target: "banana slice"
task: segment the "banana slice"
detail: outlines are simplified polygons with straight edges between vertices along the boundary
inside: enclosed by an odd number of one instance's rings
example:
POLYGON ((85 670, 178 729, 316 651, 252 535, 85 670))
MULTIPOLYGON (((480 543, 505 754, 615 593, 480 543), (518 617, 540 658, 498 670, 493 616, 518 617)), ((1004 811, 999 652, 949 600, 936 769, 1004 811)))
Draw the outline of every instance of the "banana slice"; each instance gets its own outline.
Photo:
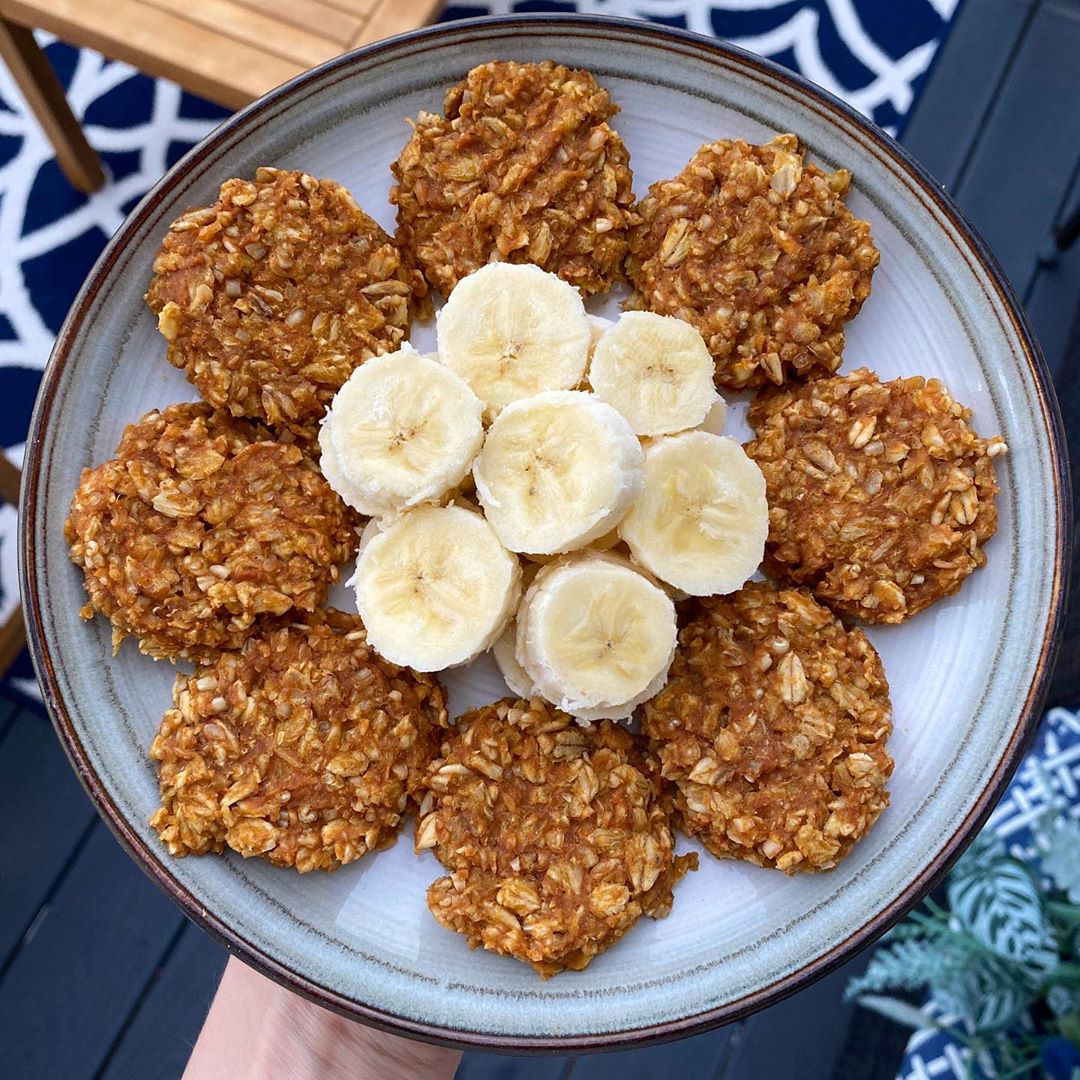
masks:
POLYGON ((664 581, 692 596, 725 594, 738 590, 760 565, 769 526, 763 474, 735 440, 696 430, 653 440, 646 449, 644 491, 618 527, 621 538, 629 545, 633 559, 664 581))
POLYGON ((364 501, 364 493, 358 485, 353 484, 343 470, 334 445, 328 434, 324 436, 325 420, 319 434, 319 440, 321 452, 319 466, 324 478, 331 487, 346 503, 354 508, 358 508, 357 504, 364 501))
MULTIPOLYGON (((622 543, 616 527, 597 539, 590 541, 583 550, 598 552, 604 552, 616 547, 622 543)), ((546 565, 562 557, 562 553, 554 554, 523 554, 527 567, 534 564, 541 565, 546 565)))
POLYGON ((516 643, 516 622, 512 621, 508 627, 492 646, 492 654, 499 671, 511 692, 517 697, 528 700, 536 695, 536 688, 528 674, 517 660, 515 653, 516 643))
POLYGON ((618 412, 592 395, 581 391, 549 391, 509 405, 491 425, 474 467, 477 496, 500 540, 509 550, 540 555, 559 553, 581 548, 615 528, 641 490, 644 455, 636 435, 618 412))
POLYGON ((356 555, 358 557, 370 541, 381 532, 383 531, 387 521, 374 518, 370 518, 359 533, 356 555))
POLYGON ((704 420, 699 426, 700 430, 719 436, 723 434, 726 425, 727 413, 727 406, 725 400, 718 396, 717 400, 706 415, 704 420))
POLYGON ((515 656, 540 695, 570 714, 584 720, 626 719, 638 704, 656 694, 664 684, 676 648, 677 630, 674 604, 666 594, 624 560, 607 554, 581 553, 540 569, 518 613, 515 656))
POLYGON ((484 403, 491 417, 511 402, 548 390, 573 388, 581 384, 586 370, 591 330, 579 292, 557 276, 527 264, 490 263, 460 281, 439 313, 437 324, 438 354, 440 361, 463 378, 484 403))
POLYGON ((597 344, 606 331, 615 325, 614 321, 602 316, 594 315, 590 313, 587 317, 590 329, 590 339, 588 353, 590 362, 597 344))
POLYGON ((520 598, 521 572, 517 558, 505 550, 482 515, 457 506, 438 507, 425 506, 413 509, 368 538, 359 554, 354 579, 358 607, 372 647, 389 661, 427 673, 464 665, 490 647, 509 622, 520 598))
POLYGON ((688 323, 678 318, 641 311, 625 312, 612 327, 602 334, 594 349, 589 370, 589 383, 598 397, 615 407, 641 437, 668 434, 695 427, 702 423, 718 398, 713 382, 714 362, 700 334, 688 323))
POLYGON ((359 367, 336 394, 319 431, 324 476, 344 500, 360 512, 373 517, 392 516, 421 503, 437 500, 466 477, 483 441, 482 405, 465 382, 448 369, 405 345, 400 351, 372 358, 359 367))

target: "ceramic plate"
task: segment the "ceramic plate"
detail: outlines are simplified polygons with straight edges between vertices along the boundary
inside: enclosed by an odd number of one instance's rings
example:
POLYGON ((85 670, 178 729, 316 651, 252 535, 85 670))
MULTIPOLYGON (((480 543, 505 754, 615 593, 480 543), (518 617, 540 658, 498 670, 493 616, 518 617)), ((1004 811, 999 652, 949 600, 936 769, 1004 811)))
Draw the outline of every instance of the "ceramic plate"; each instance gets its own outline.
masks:
MULTIPOLYGON (((720 1023, 777 999, 850 956, 904 912, 958 853, 1000 794, 1034 726, 1052 658, 1066 567, 1062 438, 1045 368, 1013 294, 985 249, 935 184, 892 141, 844 106, 774 65, 716 42, 642 23, 563 17, 458 22, 397 38, 335 60, 269 94, 219 128, 166 176, 133 213, 100 259, 61 332, 38 399, 28 451, 23 509, 23 583, 33 655, 50 710, 74 764, 105 818, 135 858, 190 916, 263 971, 336 1009, 399 1031, 476 1046, 579 1049, 674 1037, 720 1023), (173 670, 139 655, 130 641, 113 660, 107 622, 81 623, 82 576, 68 560, 61 528, 81 469, 111 456, 124 425, 154 407, 194 396, 182 376, 164 361, 164 344, 143 301, 154 253, 169 223, 187 207, 211 202, 221 181, 268 163, 339 180, 389 230, 389 166, 409 137, 404 118, 440 108, 444 90, 474 65, 496 58, 535 61, 548 58, 593 71, 622 108, 615 122, 631 152, 636 191, 677 172, 701 143, 724 136, 763 142, 780 132, 795 131, 819 164, 853 170, 852 211, 870 220, 881 257, 870 298, 849 328, 845 371, 866 363, 886 378, 914 374, 940 377, 973 411, 981 435, 1004 434, 1012 451, 998 462, 1000 529, 987 548, 989 562, 958 594, 899 627, 870 629, 892 687, 895 716, 892 804, 854 853, 835 872, 796 877, 701 855, 701 869, 677 888, 671 917, 642 923, 585 971, 542 981, 524 964, 467 947, 464 939, 441 928, 425 909, 425 888, 441 871, 430 853, 414 858, 410 840, 331 874, 300 875, 236 856, 171 859, 146 823, 157 803, 156 775, 146 751, 169 699, 173 670)), ((453 678, 452 703, 458 710, 503 692, 493 667, 480 663, 453 678)), ((422 351, 434 342, 429 325, 413 335, 422 351)), ((611 315, 617 298, 594 307, 611 315)), ((733 433, 746 431, 737 408, 733 433)))

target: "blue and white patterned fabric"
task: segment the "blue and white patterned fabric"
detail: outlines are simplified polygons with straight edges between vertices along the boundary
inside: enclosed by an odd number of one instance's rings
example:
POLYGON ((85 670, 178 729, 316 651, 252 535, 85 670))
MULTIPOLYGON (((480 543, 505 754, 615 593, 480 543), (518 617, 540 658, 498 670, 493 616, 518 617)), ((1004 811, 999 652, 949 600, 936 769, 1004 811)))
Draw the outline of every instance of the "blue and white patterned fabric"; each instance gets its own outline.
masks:
MULTIPOLYGON (((1080 714, 1057 707, 1047 714, 1032 746, 1009 786, 1005 795, 989 818, 985 828, 1003 840, 1010 854, 1031 864, 1038 870, 1038 857, 1032 829, 1042 813, 1051 805, 1061 806, 1070 817, 1080 821, 1080 714)), ((970 1053, 945 1033, 935 1029, 916 1032, 909 1041, 898 1080, 965 1080, 992 1074, 992 1062, 971 1062, 970 1053)), ((946 1025, 956 1025, 956 1017, 945 1016, 931 1008, 939 1021, 946 1025)), ((1063 1076, 1071 1075, 1067 1068, 1063 1076)))

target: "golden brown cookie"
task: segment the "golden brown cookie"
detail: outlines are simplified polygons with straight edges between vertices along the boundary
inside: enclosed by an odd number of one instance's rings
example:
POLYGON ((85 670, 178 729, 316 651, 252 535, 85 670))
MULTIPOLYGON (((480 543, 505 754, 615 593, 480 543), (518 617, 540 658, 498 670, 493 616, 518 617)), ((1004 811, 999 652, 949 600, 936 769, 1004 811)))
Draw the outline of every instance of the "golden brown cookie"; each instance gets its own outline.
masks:
POLYGON ((537 698, 530 701, 508 699, 466 712, 445 735, 441 755, 428 769, 416 832, 416 850, 431 848, 450 873, 434 882, 428 890, 428 906, 441 924, 466 936, 472 947, 480 946, 528 962, 545 978, 566 968, 580 970, 628 931, 642 914, 663 918, 671 909, 673 884, 696 864, 696 856, 674 856, 668 801, 662 791, 657 763, 632 734, 606 720, 583 729, 572 718, 537 698))
POLYGON ((892 728, 888 687, 879 658, 861 630, 847 629, 803 590, 777 590, 764 583, 751 583, 735 594, 694 601, 689 608, 667 686, 643 708, 643 727, 662 763, 663 775, 677 784, 677 805, 687 829, 718 857, 740 859, 790 872, 833 868, 863 836, 889 801, 885 785, 894 765, 884 746, 892 728))
POLYGON ((214 205, 190 211, 173 223, 154 262, 154 276, 146 296, 168 345, 168 360, 184 371, 206 401, 232 413, 310 435, 335 392, 362 361, 375 354, 394 351, 408 335, 412 308, 427 294, 423 280, 377 223, 361 210, 349 192, 336 183, 295 172, 260 167, 254 181, 226 180, 214 205))
POLYGON ((439 748, 435 729, 446 724, 445 694, 437 679, 389 664, 368 648, 360 618, 330 610, 250 638, 240 652, 223 653, 215 662, 175 681, 173 707, 165 714, 149 753, 158 763, 162 806, 150 821, 172 855, 218 852, 228 848, 302 871, 335 868, 394 842, 421 772, 439 748))
POLYGON ((631 231, 626 269, 637 291, 635 306, 685 319, 699 330, 715 360, 717 384, 735 390, 775 383, 816 372, 830 374, 841 365, 845 322, 855 316, 870 292, 872 273, 879 259, 867 222, 856 219, 842 202, 852 178, 846 169, 829 174, 806 162, 795 135, 783 135, 762 146, 724 140, 702 146, 678 177, 653 184, 637 208, 643 221, 631 231))
POLYGON ((606 123, 618 110, 591 74, 546 61, 538 64, 495 62, 478 66, 446 93, 443 116, 422 112, 414 123, 414 134, 391 169, 397 182, 390 194, 398 209, 397 241, 414 255, 429 282, 447 296, 461 278, 493 260, 534 263, 590 294, 604 291, 621 276, 628 228, 635 221, 628 154, 618 134, 606 123))
POLYGON ((966 577, 987 561, 982 547, 996 530, 994 457, 1007 449, 1001 438, 980 439, 969 425, 971 411, 955 401, 938 380, 915 377, 882 383, 865 367, 849 374, 761 395, 751 406, 748 418, 757 435, 745 448, 765 474, 771 522, 764 567, 782 581, 804 585, 836 610, 869 622, 897 623, 959 589, 966 577))
POLYGON ((182 403, 151 412, 125 430, 115 458, 83 473, 64 529, 72 560, 82 568, 90 601, 81 613, 85 619, 98 612, 112 620, 114 649, 129 635, 137 639, 140 650, 156 658, 203 660, 213 658, 220 649, 238 649, 259 619, 316 609, 351 552, 353 536, 345 506, 297 446, 273 442, 269 431, 200 403, 182 403))

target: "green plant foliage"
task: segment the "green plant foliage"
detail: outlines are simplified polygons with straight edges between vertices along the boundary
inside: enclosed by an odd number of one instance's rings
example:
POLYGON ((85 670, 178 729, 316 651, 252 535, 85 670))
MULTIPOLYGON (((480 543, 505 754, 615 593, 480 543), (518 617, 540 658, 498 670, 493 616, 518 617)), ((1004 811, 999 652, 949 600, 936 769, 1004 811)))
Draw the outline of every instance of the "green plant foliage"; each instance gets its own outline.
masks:
POLYGON ((1037 978, 1054 967, 1058 959, 1057 941, 1043 910, 1035 881, 1026 866, 1004 854, 978 860, 964 858, 958 863, 949 881, 947 892, 951 911, 963 928, 996 953, 1020 966, 1037 978))
POLYGON ((1053 985, 1047 993, 1047 1003, 1053 1013, 1058 1017, 1074 1013, 1080 1013, 1080 990, 1059 985, 1053 985))
POLYGON ((923 927, 924 938, 894 941, 876 951, 865 973, 849 982, 846 993, 849 998, 887 989, 914 990, 929 984, 932 997, 946 1012, 960 1017, 972 1032, 989 1031, 1015 1023, 1025 1012, 1031 992, 1023 970, 985 949, 973 951, 971 943, 952 931, 942 921, 931 931, 923 927))
POLYGON ((1031 989, 1010 967, 991 956, 985 956, 964 970, 938 985, 934 985, 932 995, 945 1012, 958 1016, 974 1034, 1001 1032, 1014 1025, 1026 1014, 1031 998, 1031 989))
POLYGON ((963 970, 963 960, 957 957, 955 950, 941 948, 931 940, 898 940, 877 949, 864 973, 849 982, 844 995, 850 999, 870 992, 888 989, 915 990, 927 984, 934 986, 941 985, 953 978, 957 972, 963 970))

